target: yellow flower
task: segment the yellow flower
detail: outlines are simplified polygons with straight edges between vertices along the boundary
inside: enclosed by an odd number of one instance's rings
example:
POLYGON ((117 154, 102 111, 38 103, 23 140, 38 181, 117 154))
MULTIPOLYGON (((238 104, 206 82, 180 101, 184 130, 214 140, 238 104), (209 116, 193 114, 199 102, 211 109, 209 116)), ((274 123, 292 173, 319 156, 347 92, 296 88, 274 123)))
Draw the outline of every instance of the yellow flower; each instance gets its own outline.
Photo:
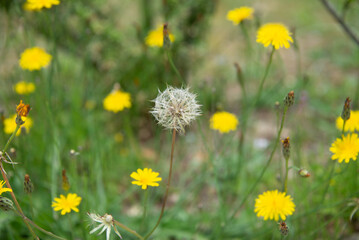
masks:
MULTIPOLYGON (((147 45, 151 47, 162 47, 163 45, 163 25, 160 25, 162 26, 158 26, 155 30, 150 31, 150 32, 147 36, 145 40, 146 45, 147 45)), ((169 38, 172 43, 174 40, 175 39, 173 34, 169 34, 169 38)))
POLYGON ((238 121, 235 115, 227 112, 221 111, 223 112, 217 112, 211 117, 210 122, 210 128, 216 130, 217 130, 222 133, 227 133, 231 131, 235 131, 237 127, 238 123, 238 121))
POLYGON ((115 113, 116 113, 125 109, 123 108, 130 108, 131 106, 131 96, 129 93, 120 91, 121 90, 115 90, 117 91, 112 91, 103 101, 103 105, 105 110, 114 112, 115 113))
MULTIPOLYGON (((351 131, 349 132, 359 131, 359 111, 353 111, 353 109, 350 113, 350 118, 346 121, 345 126, 345 127, 344 131, 351 131)), ((339 116, 336 121, 336 127, 341 131, 343 127, 343 119, 339 116)))
POLYGON ((0 195, 5 192, 12 192, 12 189, 4 187, 3 187, 5 183, 5 181, 0 180, 0 195))
POLYGON ((154 171, 153 173, 151 168, 144 168, 143 170, 139 169, 137 169, 137 172, 132 172, 130 176, 137 181, 132 181, 132 184, 142 186, 142 189, 147 189, 147 186, 159 186, 159 184, 157 182, 162 180, 162 178, 158 177, 159 173, 155 172, 154 171))
POLYGON ((29 48, 24 51, 21 55, 19 62, 20 67, 23 69, 32 71, 47 67, 50 63, 52 57, 51 55, 47 53, 42 48, 36 47, 32 47, 34 48, 29 48))
POLYGON ((60 4, 60 1, 58 0, 27 0, 27 2, 23 5, 24 9, 30 11, 41 10, 43 8, 50 8, 53 6, 51 5, 56 5, 60 4))
POLYGON ((271 44, 276 49, 283 48, 281 47, 289 48, 290 46, 289 42, 293 42, 293 38, 292 40, 291 34, 287 28, 287 27, 280 23, 268 23, 262 26, 261 26, 257 32, 257 40, 255 40, 259 43, 261 43, 266 47, 267 47, 271 44))
MULTIPOLYGON (((17 116, 16 114, 4 120, 4 132, 7 134, 12 134, 15 130, 17 125, 16 124, 16 116, 17 116)), ((33 123, 32 119, 29 117, 21 117, 24 122, 26 123, 20 126, 26 130, 26 132, 29 132, 30 128, 32 127, 33 123)), ((16 135, 17 136, 19 136, 21 132, 21 130, 19 130, 16 135)))
POLYGON ((234 25, 237 25, 246 19, 252 19, 253 17, 253 15, 254 9, 249 7, 242 7, 231 10, 227 14, 227 20, 232 21, 234 25))
POLYGON ((53 202, 52 201, 52 206, 54 209, 54 211, 60 211, 61 209, 61 215, 65 215, 66 213, 70 213, 71 211, 72 210, 76 212, 80 212, 79 211, 78 207, 82 199, 81 197, 74 193, 68 193, 66 197, 64 195, 60 195, 60 198, 55 198, 53 202))
POLYGON ((290 195, 286 196, 286 192, 278 192, 278 189, 273 191, 267 191, 260 195, 258 197, 255 201, 255 208, 254 212, 256 212, 258 217, 264 217, 264 220, 269 220, 267 219, 278 221, 280 217, 284 221, 288 215, 292 215, 295 210, 295 205, 290 195))
POLYGON ((26 95, 31 93, 35 91, 35 87, 34 83, 22 81, 19 81, 14 87, 15 92, 20 95, 26 95))
POLYGON ((354 133, 355 134, 349 134, 345 136, 343 134, 342 139, 337 138, 334 143, 331 144, 330 150, 333 154, 331 158, 333 160, 338 160, 339 163, 343 162, 344 159, 347 164, 351 159, 356 160, 359 152, 359 140, 358 135, 354 133))

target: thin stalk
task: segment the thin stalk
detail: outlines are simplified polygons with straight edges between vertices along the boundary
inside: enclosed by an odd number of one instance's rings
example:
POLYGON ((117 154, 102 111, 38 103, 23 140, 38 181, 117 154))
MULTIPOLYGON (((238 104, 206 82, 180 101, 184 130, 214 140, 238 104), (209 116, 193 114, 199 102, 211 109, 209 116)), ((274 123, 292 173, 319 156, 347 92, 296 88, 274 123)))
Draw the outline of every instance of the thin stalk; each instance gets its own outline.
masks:
POLYGON ((159 225, 164 213, 165 207, 167 201, 169 190, 170 185, 171 181, 172 172, 173 164, 173 160, 174 148, 176 135, 176 131, 177 130, 173 129, 172 138, 171 156, 170 163, 170 167, 169 171, 168 180, 166 188, 166 191, 162 205, 162 207, 161 212, 156 224, 152 230, 143 238, 145 240, 149 238, 159 225))
POLYGON ((131 229, 119 222, 115 220, 114 219, 114 223, 121 228, 130 233, 134 235, 138 238, 142 240, 144 240, 144 238, 135 231, 131 229))
POLYGON ((261 180, 270 164, 272 160, 279 142, 281 133, 283 128, 285 119, 286 113, 288 109, 288 106, 285 106, 283 112, 281 123, 275 142, 275 143, 269 158, 265 166, 262 170, 259 176, 256 181, 252 186, 248 192, 242 200, 237 208, 235 208, 234 212, 229 219, 229 220, 233 219, 236 214, 241 208, 244 204, 248 198, 253 192, 255 188, 261 180))
POLYGON ((288 166, 288 162, 289 160, 287 157, 285 160, 286 164, 285 173, 284 188, 284 192, 287 193, 287 189, 288 175, 289 170, 288 166))
POLYGON ((2 161, 0 161, 0 168, 2 176, 8 188, 10 188, 12 191, 10 193, 19 212, 19 213, 27 227, 31 233, 34 238, 35 239, 40 240, 34 231, 26 220, 27 218, 24 214, 16 198, 12 188, 6 175, 5 171, 3 167, 2 161))
POLYGON ((71 228, 73 226, 71 216, 70 214, 67 214, 68 216, 69 232, 70 231, 69 235, 71 240, 73 240, 74 239, 73 232, 71 228))
POLYGON ((143 213, 141 227, 140 229, 143 229, 141 230, 145 229, 145 225, 147 214, 147 205, 149 193, 149 189, 147 189, 146 188, 145 193, 143 204, 144 205, 143 208, 143 213))
POLYGON ((274 51, 275 53, 275 48, 273 47, 266 67, 265 73, 262 79, 257 93, 256 96, 254 103, 257 104, 261 96, 264 84, 265 81, 269 72, 270 67, 272 62, 274 51))
POLYGON ((172 58, 171 54, 169 50, 165 50, 168 60, 172 68, 178 77, 181 82, 184 83, 185 83, 184 79, 182 77, 175 65, 172 59, 172 58))
POLYGON ((5 153, 10 144, 16 135, 16 134, 20 128, 20 125, 17 125, 15 130, 10 137, 7 142, 2 152, 2 156, 5 157, 5 153))
POLYGON ((27 222, 29 222, 34 227, 45 234, 46 234, 52 237, 62 240, 66 240, 67 239, 58 236, 40 227, 31 220, 30 219, 25 217, 27 222))
POLYGON ((240 26, 246 41, 247 47, 246 49, 248 54, 250 54, 252 49, 250 38, 246 27, 244 22, 242 21, 240 24, 240 26))
MULTIPOLYGON (((325 197, 329 189, 331 179, 332 179, 334 172, 334 171, 336 164, 336 160, 332 165, 332 167, 330 171, 329 178, 328 176, 327 184, 323 193, 322 196, 320 203, 323 204, 323 203, 325 199, 325 197)), ((344 133, 345 131, 344 132, 346 121, 345 119, 343 122, 342 132, 342 136, 344 136, 344 133)))

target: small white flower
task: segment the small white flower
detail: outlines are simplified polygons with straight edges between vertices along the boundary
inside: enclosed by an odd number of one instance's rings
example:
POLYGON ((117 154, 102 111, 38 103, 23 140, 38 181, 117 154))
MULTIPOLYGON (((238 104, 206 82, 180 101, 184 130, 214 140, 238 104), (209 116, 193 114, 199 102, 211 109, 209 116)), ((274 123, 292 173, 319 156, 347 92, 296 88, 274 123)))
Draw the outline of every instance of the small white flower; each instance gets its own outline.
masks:
POLYGON ((102 230, 97 234, 99 235, 103 233, 106 229, 106 240, 109 240, 110 238, 110 234, 112 226, 113 227, 116 234, 122 239, 122 237, 120 233, 118 231, 115 225, 114 224, 113 216, 106 213, 105 215, 101 216, 97 214, 92 213, 88 213, 89 217, 94 221, 98 223, 100 223, 101 224, 90 231, 90 234, 92 234, 102 228, 102 230))
POLYGON ((169 86, 162 94, 159 90, 159 96, 154 100, 155 105, 151 112, 156 119, 158 123, 168 129, 174 129, 179 132, 183 134, 185 130, 184 131, 184 127, 190 124, 194 120, 201 114, 200 109, 200 105, 197 103, 195 94, 189 92, 187 87, 186 89, 176 88, 169 86))

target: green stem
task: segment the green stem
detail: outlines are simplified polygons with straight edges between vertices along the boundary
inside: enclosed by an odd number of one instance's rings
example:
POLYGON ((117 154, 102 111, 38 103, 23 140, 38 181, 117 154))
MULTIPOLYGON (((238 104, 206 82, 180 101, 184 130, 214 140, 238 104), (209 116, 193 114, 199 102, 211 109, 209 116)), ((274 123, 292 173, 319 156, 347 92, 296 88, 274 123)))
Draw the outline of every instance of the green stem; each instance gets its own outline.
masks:
POLYGON ((74 240, 72 239, 74 239, 73 232, 72 230, 74 229, 71 229, 73 225, 72 222, 71 215, 70 214, 66 214, 68 215, 68 220, 69 228, 70 234, 69 232, 70 239, 74 240))
POLYGON ((172 172, 173 164, 173 160, 174 148, 176 135, 176 131, 177 130, 173 129, 172 138, 171 156, 170 163, 170 167, 169 171, 168 180, 166 188, 166 192, 164 198, 160 215, 155 226, 154 227, 144 238, 144 240, 148 239, 156 229, 158 226, 159 225, 164 213, 165 207, 167 201, 169 190, 170 185, 171 181, 172 172))
POLYGON ((235 208, 234 212, 231 216, 229 220, 233 219, 236 214, 241 208, 244 204, 248 198, 253 192, 258 183, 260 182, 270 164, 272 160, 279 142, 281 133, 283 128, 285 119, 286 113, 288 109, 288 106, 285 106, 283 112, 280 128, 277 135, 274 146, 271 153, 269 158, 266 164, 262 170, 259 176, 256 181, 252 186, 248 192, 242 200, 237 208, 235 208))
POLYGON ((149 189, 146 189, 145 192, 144 200, 143 202, 144 208, 143 212, 142 221, 141 228, 139 229, 143 229, 141 230, 145 229, 145 225, 147 214, 147 205, 149 193, 149 189))
POLYGON ((2 152, 2 156, 5 157, 5 153, 9 146, 12 141, 16 135, 16 134, 20 128, 20 125, 17 125, 15 130, 10 137, 7 142, 2 152))
POLYGON ((254 103, 255 104, 257 104, 261 96, 264 84, 265 81, 269 72, 270 67, 272 62, 274 51, 275 53, 275 48, 273 47, 266 67, 265 73, 260 83, 260 85, 257 93, 256 96, 254 103))
POLYGON ((142 240, 144 240, 144 238, 135 231, 131 229, 126 226, 115 220, 114 219, 114 223, 121 228, 130 233, 134 235, 138 238, 142 240))
POLYGON ((287 157, 285 160, 286 164, 285 173, 284 188, 284 192, 287 193, 287 189, 288 175, 289 170, 288 166, 288 162, 289 160, 287 157))
MULTIPOLYGON (((331 179, 332 179, 334 172, 334 171, 336 164, 336 160, 332 165, 332 167, 330 171, 330 173, 328 177, 326 186, 322 195, 322 197, 320 203, 323 204, 327 193, 329 189, 331 179)), ((346 121, 346 120, 343 120, 342 135, 343 137, 344 135, 345 130, 344 132, 346 121)))
POLYGON ((182 77, 175 65, 172 59, 172 58, 171 54, 169 50, 165 50, 168 60, 172 68, 178 77, 181 82, 184 83, 185 83, 184 79, 182 77))

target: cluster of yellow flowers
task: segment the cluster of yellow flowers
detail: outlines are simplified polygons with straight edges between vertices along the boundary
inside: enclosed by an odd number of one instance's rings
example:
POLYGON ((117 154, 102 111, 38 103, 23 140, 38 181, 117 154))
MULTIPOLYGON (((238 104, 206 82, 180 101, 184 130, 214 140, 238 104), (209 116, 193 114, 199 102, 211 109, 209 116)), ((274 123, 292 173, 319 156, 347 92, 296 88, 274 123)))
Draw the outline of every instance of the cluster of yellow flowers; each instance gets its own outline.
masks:
MULTIPOLYGON (((262 44, 266 47, 272 45, 276 49, 283 48, 289 48, 290 46, 289 42, 293 42, 290 31, 288 30, 286 26, 280 23, 268 23, 261 26, 257 32, 257 42, 262 44)), ((254 9, 249 7, 243 7, 237 8, 228 12, 227 17, 228 20, 233 22, 234 25, 237 25, 241 23, 245 20, 249 20, 253 18, 254 9)))

